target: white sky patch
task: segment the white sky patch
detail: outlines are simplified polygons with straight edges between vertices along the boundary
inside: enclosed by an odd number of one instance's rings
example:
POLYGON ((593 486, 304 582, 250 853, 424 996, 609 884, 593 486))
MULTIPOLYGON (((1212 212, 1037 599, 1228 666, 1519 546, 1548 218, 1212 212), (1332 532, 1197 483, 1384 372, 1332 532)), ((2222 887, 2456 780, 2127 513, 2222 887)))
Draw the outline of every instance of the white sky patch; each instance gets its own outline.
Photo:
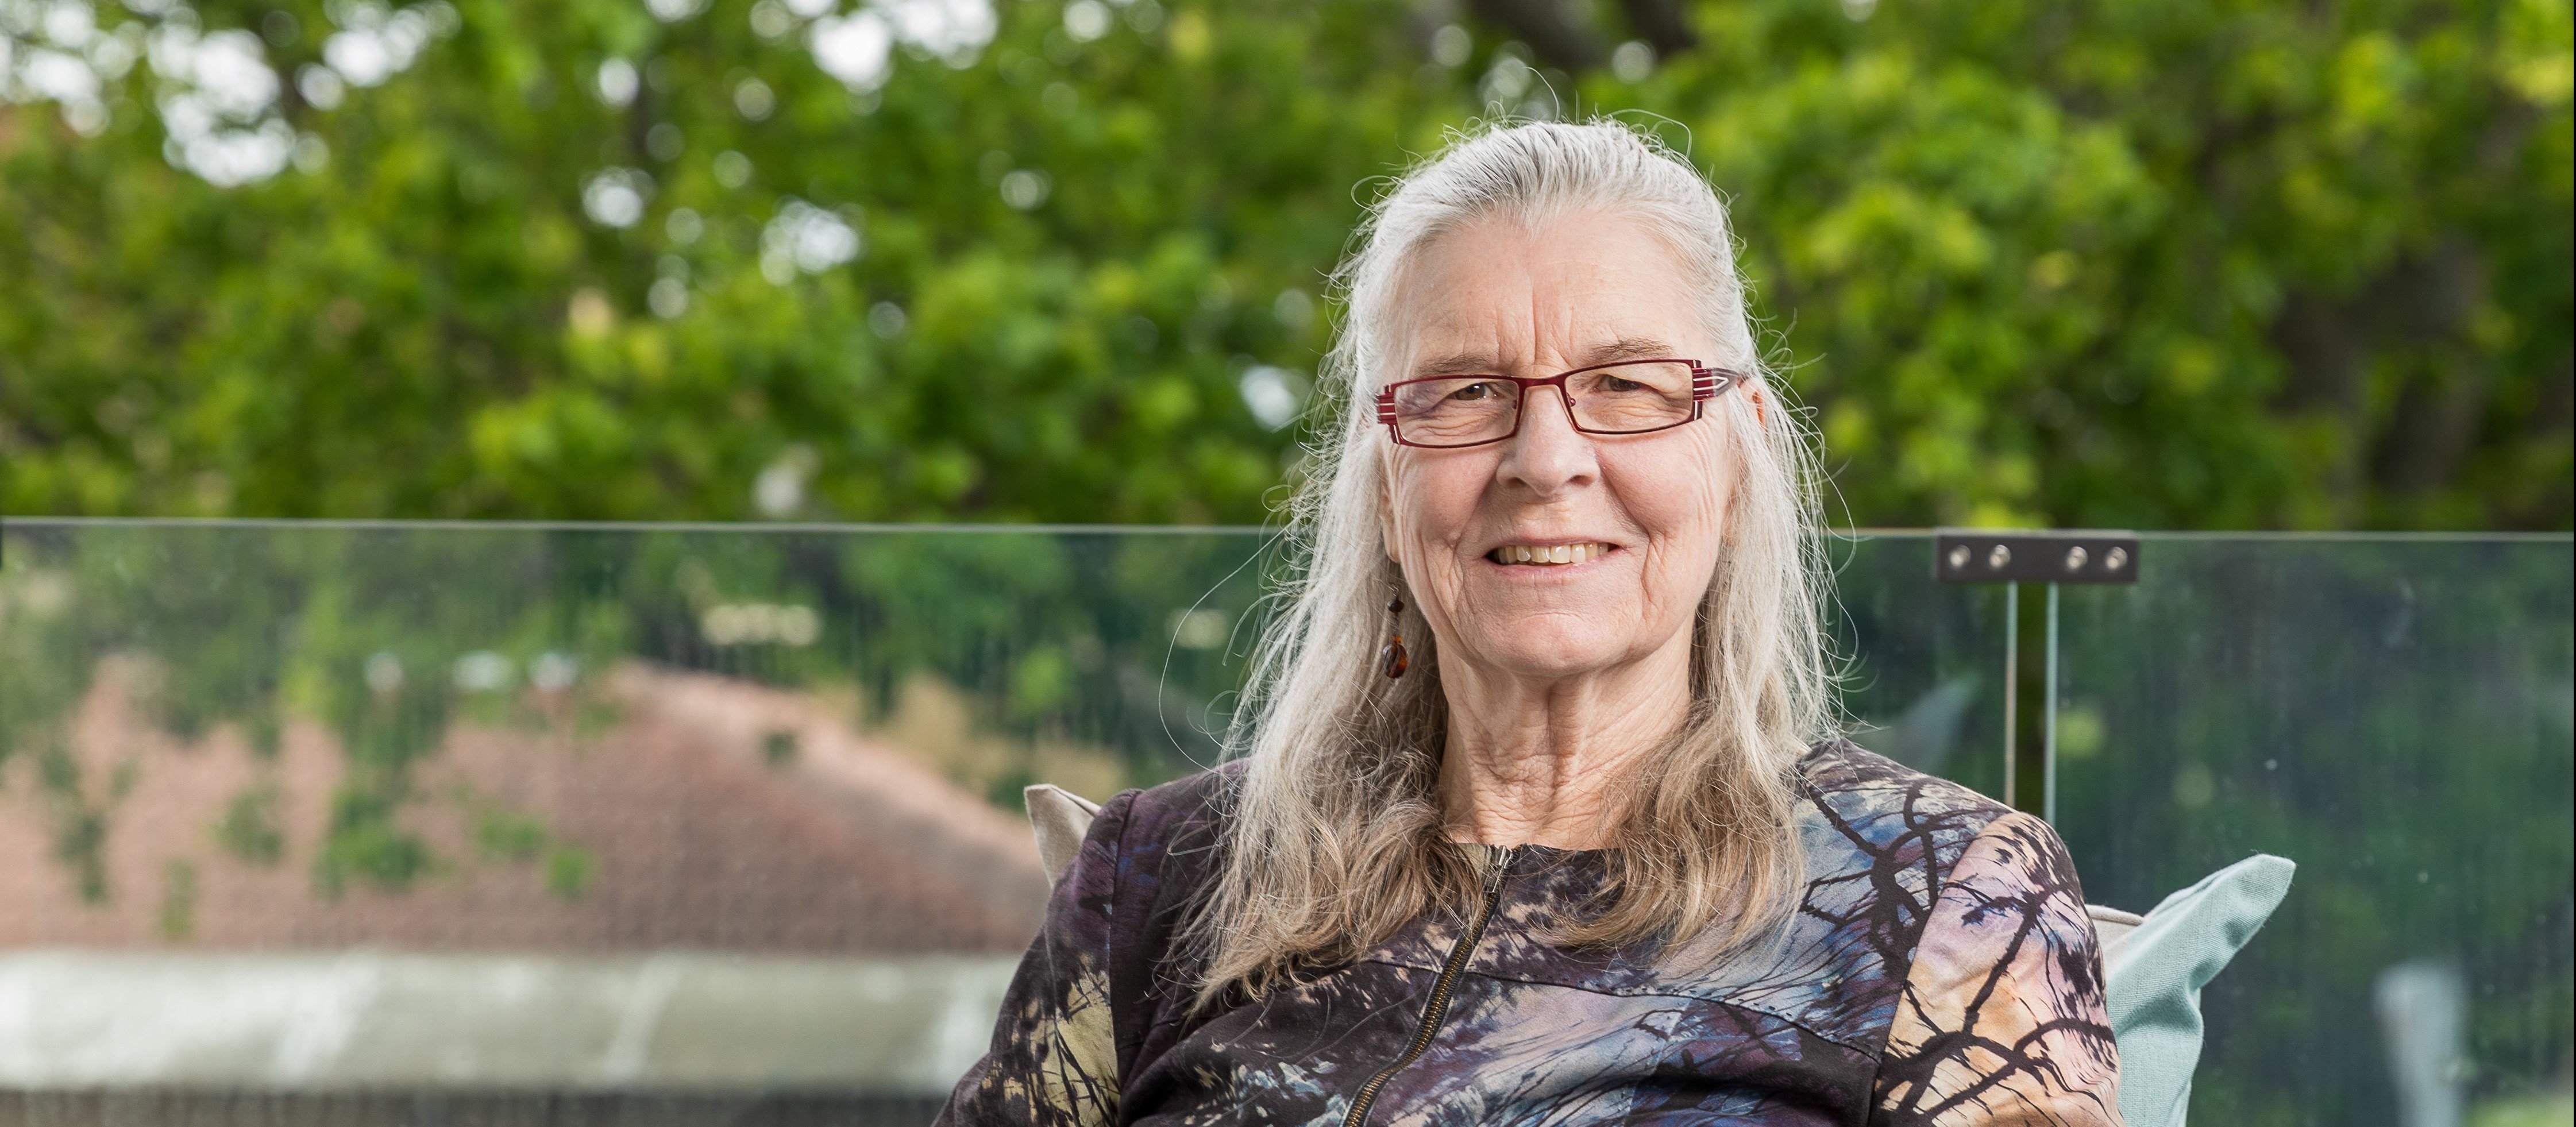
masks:
POLYGON ((634 66, 624 58, 610 57, 601 63, 596 74, 595 87, 601 100, 611 107, 624 107, 631 103, 639 90, 640 78, 634 66))
POLYGON ((412 65, 433 37, 452 31, 457 17, 453 9, 441 1, 394 10, 375 0, 348 0, 325 5, 334 23, 345 29, 324 40, 323 60, 351 84, 362 88, 375 86, 412 65))
POLYGON ((143 29, 139 24, 130 23, 119 27, 115 33, 95 35, 89 40, 88 57, 93 69, 101 79, 111 82, 122 79, 142 55, 143 29))
POLYGON ((1472 33, 1462 26, 1454 23, 1442 26, 1433 35, 1431 41, 1431 54, 1435 62, 1444 67, 1454 68, 1465 64, 1471 58, 1473 47, 1472 33))
POLYGON ((999 180, 999 190, 1006 204, 1017 210, 1031 210, 1043 203, 1051 190, 1051 179, 1042 171, 1027 169, 1017 169, 1004 174, 999 180))
POLYGON ((194 29, 170 23, 157 30, 150 42, 150 58, 154 71, 163 79, 191 87, 183 95, 190 111, 235 120, 253 119, 274 107, 281 89, 275 72, 265 60, 263 43, 253 33, 235 29, 199 35, 194 29))
POLYGON ((758 122, 765 119, 775 110, 776 101, 775 94, 770 86, 756 77, 747 77, 737 84, 733 92, 732 100, 738 112, 747 120, 758 122))
MULTIPOLYGON (((811 447, 800 443, 792 445, 760 473, 755 480, 753 494, 755 505, 763 515, 771 519, 788 519, 803 506, 807 485, 818 466, 819 459, 811 447)), ((739 635, 756 631, 734 631, 708 630, 710 635, 729 633, 739 635)), ((810 638, 812 631, 800 631, 810 638)))
POLYGON ((655 281, 648 291, 647 303, 656 316, 666 319, 675 319, 687 313, 691 299, 687 283, 681 279, 673 277, 664 277, 655 281))
POLYGON ((162 80, 157 105, 167 135, 164 158, 218 186, 234 186, 271 178, 289 165, 296 136, 275 112, 282 85, 265 58, 263 43, 250 32, 234 29, 202 34, 187 24, 171 20, 150 33, 148 56, 154 73, 162 80))
MULTIPOLYGON (((324 148, 318 138, 298 135, 277 112, 285 89, 261 39, 239 28, 206 30, 196 9, 184 0, 128 0, 114 25, 102 27, 100 10, 88 0, 0 0, 0 102, 54 101, 61 106, 66 122, 83 135, 101 134, 109 124, 111 100, 138 60, 148 60, 152 83, 149 98, 163 126, 165 160, 212 183, 227 187, 265 180, 291 166, 319 169, 324 148)), ((433 0, 397 9, 377 0, 331 0, 325 8, 340 30, 323 41, 326 68, 308 67, 295 78, 298 94, 326 113, 340 104, 348 87, 375 86, 412 65, 431 42, 456 30, 460 18, 447 0, 433 0)))
POLYGON ((558 692, 570 687, 577 677, 579 669, 578 660, 569 655, 550 651, 541 655, 531 664, 530 681, 541 691, 558 692))
POLYGON ((457 660, 452 667, 452 679, 457 688, 469 692, 484 692, 495 691, 508 687, 513 681, 514 663, 507 657, 494 651, 484 650, 467 654, 457 660))
POLYGON ((857 93, 881 87, 891 71, 891 49, 899 44, 915 47, 957 68, 971 66, 998 31, 997 17, 990 0, 876 0, 845 14, 836 13, 834 0, 785 0, 785 15, 808 21, 805 39, 818 67, 857 93))
POLYGON ((47 36, 56 42, 68 45, 84 44, 96 31, 95 13, 87 3, 72 0, 50 4, 44 11, 43 24, 47 36))
POLYGON ((872 90, 882 85, 889 73, 893 31, 887 21, 876 13, 863 11, 846 17, 826 16, 812 23, 807 42, 819 68, 853 90, 872 90))
POLYGON ((899 40, 922 48, 957 67, 969 66, 997 32, 997 18, 988 0, 888 0, 879 6, 886 12, 899 40))
POLYGON ((595 222, 611 228, 627 228, 639 222, 655 188, 651 177, 640 170, 622 167, 610 167, 593 174, 584 183, 582 197, 584 212, 595 222))
POLYGON ((28 52, 19 72, 19 78, 34 96, 66 103, 97 100, 101 91, 101 77, 79 56, 52 50, 36 49, 28 52))
POLYGON ((1089 42, 1099 39, 1109 32, 1113 18, 1107 6, 1097 0, 1076 0, 1064 8, 1062 20, 1066 33, 1077 42, 1089 42))
POLYGON ((1293 422, 1302 409, 1307 384, 1305 378, 1297 372, 1269 365, 1258 365, 1247 370, 1238 381, 1239 394, 1257 422, 1267 430, 1278 431, 1293 422))
POLYGON ((139 27, 121 35, 105 33, 97 26, 95 14, 87 0, 0 0, 0 101, 54 101, 60 108, 66 123, 85 137, 102 133, 109 122, 105 85, 129 70, 137 53, 139 27))
POLYGON ((339 108, 347 94, 347 84, 336 71, 327 66, 307 64, 297 71, 296 84, 299 93, 309 105, 325 112, 339 108))
POLYGON ((838 213, 789 197, 762 233, 761 274, 774 284, 783 286, 793 282, 798 273, 818 274, 859 257, 864 245, 858 229, 838 213))

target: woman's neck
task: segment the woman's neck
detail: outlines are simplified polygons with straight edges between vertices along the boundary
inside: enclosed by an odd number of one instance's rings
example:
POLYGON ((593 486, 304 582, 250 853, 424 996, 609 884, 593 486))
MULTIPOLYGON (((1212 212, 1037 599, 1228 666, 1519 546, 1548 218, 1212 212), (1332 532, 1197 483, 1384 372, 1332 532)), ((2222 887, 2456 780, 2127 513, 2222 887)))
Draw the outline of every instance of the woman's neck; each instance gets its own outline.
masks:
POLYGON ((1442 650, 1440 671, 1448 708, 1447 736, 1440 778, 1442 809, 1450 838, 1496 845, 1538 844, 1570 850, 1608 847, 1631 771, 1683 722, 1689 707, 1689 645, 1686 639, 1634 663, 1551 680, 1536 680, 1453 660, 1442 650))

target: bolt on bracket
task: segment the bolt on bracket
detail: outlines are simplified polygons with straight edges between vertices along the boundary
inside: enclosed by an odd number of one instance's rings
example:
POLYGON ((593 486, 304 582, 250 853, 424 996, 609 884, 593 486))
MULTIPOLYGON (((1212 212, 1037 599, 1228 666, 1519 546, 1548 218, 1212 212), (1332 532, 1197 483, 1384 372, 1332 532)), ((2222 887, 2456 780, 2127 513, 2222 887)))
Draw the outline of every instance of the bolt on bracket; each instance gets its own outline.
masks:
POLYGON ((2139 538, 2132 532, 2112 530, 2080 531, 2004 531, 1936 529, 1934 565, 1937 580, 1950 583, 2026 583, 2135 584, 2140 566, 2139 538))

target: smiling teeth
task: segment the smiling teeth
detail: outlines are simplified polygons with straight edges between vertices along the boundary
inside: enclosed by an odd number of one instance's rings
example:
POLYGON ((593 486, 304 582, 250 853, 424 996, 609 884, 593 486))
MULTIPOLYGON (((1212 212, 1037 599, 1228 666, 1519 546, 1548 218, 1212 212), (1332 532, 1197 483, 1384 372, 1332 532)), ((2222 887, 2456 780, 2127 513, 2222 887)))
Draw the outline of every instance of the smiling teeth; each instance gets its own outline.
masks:
POLYGON ((1543 566, 1578 564, 1600 557, 1610 551, 1610 546, 1599 541, 1568 545, 1509 545, 1495 549, 1488 557, 1498 563, 1543 566))

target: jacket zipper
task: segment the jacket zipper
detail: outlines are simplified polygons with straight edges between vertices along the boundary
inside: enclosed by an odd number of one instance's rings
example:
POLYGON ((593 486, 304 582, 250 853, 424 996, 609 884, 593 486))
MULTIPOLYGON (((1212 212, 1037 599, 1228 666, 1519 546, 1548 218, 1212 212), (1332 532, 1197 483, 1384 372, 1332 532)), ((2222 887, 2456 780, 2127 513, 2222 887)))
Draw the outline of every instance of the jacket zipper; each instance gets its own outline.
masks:
POLYGON ((1344 1127, 1363 1127, 1377 1095, 1393 1076, 1426 1052, 1446 1015, 1454 986, 1481 939, 1482 933, 1499 906, 1506 873, 1515 848, 1503 847, 1491 857, 1483 903, 1467 930, 1456 940, 1435 983, 1416 1034, 1406 1050, 1397 1059, 1375 1075, 1359 1090, 1344 1121, 1344 1127))

